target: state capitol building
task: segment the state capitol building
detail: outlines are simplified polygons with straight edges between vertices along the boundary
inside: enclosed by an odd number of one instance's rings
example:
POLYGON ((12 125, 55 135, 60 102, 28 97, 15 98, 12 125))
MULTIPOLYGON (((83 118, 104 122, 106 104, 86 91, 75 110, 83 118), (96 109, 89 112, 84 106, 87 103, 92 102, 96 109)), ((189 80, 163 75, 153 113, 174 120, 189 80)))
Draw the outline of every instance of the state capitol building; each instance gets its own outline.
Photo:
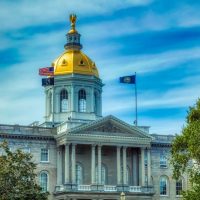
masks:
POLYGON ((121 192, 125 193, 125 200, 173 200, 180 199, 181 191, 188 188, 188 178, 184 174, 181 179, 177 181, 172 178, 172 169, 168 160, 170 153, 171 143, 174 137, 173 135, 163 135, 149 134, 149 127, 133 126, 111 115, 107 116, 102 116, 102 90, 103 84, 98 72, 96 64, 81 50, 80 35, 76 29, 76 16, 71 14, 70 18, 71 24, 71 28, 66 36, 67 42, 64 46, 64 52, 56 59, 52 62, 53 76, 44 79, 43 84, 45 92, 45 121, 41 124, 32 124, 31 126, 11 125, 4 125, 0 124, 0 142, 6 139, 8 141, 10 149, 14 150, 19 149, 32 154, 37 166, 38 181, 43 191, 50 191, 49 200, 119 200, 121 192))

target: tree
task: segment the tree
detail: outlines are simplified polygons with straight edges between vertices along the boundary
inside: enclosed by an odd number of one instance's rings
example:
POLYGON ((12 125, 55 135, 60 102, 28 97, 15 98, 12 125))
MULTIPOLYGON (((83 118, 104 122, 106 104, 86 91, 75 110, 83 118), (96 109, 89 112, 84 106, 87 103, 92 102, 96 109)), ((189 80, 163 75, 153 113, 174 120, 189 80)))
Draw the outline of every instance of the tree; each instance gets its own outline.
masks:
POLYGON ((175 140, 173 142, 171 152, 172 157, 171 158, 171 163, 173 167, 173 175, 175 179, 179 179, 181 175, 181 174, 186 173, 188 174, 190 182, 192 187, 186 191, 183 192, 183 200, 196 200, 200 198, 200 99, 199 99, 194 106, 189 108, 188 114, 186 118, 186 124, 184 128, 183 129, 181 134, 176 136, 175 140))
POLYGON ((36 172, 35 174, 36 165, 32 160, 32 155, 28 153, 24 153, 20 150, 16 150, 15 152, 10 151, 7 142, 4 141, 4 142, 0 144, 1 155, 0 156, 0 200, 47 200, 48 198, 48 193, 42 193, 41 189, 39 185, 37 185, 36 178, 36 172))

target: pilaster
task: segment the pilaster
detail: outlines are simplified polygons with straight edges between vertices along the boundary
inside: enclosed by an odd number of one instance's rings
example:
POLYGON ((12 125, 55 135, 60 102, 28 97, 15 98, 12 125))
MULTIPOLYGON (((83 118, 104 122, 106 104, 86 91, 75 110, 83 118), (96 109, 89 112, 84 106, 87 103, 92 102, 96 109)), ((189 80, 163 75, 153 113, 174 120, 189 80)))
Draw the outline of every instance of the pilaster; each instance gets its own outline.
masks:
POLYGON ((59 147, 57 149, 57 185, 61 185, 62 183, 62 149, 63 148, 59 147))

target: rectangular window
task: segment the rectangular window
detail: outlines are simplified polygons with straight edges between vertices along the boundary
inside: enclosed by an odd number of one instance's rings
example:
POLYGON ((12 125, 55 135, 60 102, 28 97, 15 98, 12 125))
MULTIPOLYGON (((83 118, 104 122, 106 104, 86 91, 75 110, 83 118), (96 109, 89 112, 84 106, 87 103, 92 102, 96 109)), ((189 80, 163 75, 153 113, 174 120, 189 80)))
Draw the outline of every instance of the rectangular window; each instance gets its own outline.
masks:
POLYGON ((182 180, 178 180, 180 181, 176 181, 176 196, 180 196, 182 193, 182 180))
POLYGON ((49 162, 49 150, 45 148, 42 148, 41 151, 41 162, 49 162))
POLYGON ((165 154, 160 154, 160 167, 162 168, 166 168, 167 166, 167 159, 165 154))

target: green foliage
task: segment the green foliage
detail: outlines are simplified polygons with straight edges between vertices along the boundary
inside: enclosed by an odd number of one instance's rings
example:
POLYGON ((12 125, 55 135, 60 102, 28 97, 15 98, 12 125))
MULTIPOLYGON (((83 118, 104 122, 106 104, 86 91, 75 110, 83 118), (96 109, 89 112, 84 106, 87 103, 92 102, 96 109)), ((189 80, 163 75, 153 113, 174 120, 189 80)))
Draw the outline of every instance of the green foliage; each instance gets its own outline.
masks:
POLYGON ((48 198, 47 199, 48 194, 47 193, 43 193, 41 192, 41 188, 37 185, 36 180, 36 175, 35 171, 36 167, 36 164, 31 161, 32 157, 32 155, 30 154, 24 153, 20 150, 13 152, 10 151, 7 142, 4 142, 0 144, 0 149, 2 153, 0 156, 0 200, 47 200, 48 198))
POLYGON ((196 102, 195 106, 189 108, 188 114, 186 118, 186 125, 183 129, 181 135, 177 135, 174 141, 173 142, 171 152, 172 157, 171 159, 171 163, 173 167, 173 175, 175 179, 178 179, 184 172, 188 173, 192 187, 191 189, 184 192, 183 193, 183 199, 186 200, 196 200, 200 198, 200 99, 196 102))

